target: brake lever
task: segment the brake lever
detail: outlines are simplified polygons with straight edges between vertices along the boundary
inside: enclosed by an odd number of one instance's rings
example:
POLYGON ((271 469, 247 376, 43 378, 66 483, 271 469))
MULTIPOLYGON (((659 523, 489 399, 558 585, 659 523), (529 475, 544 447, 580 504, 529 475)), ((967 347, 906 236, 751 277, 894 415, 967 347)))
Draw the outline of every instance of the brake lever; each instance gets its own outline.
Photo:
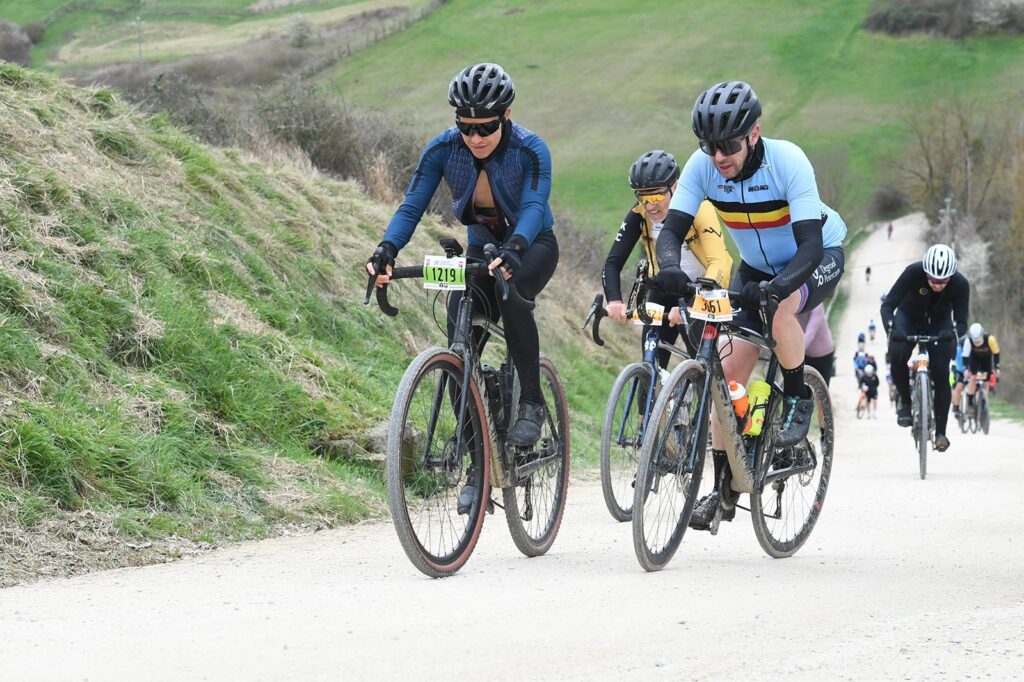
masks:
POLYGON ((603 294, 597 294, 585 320, 581 329, 585 329, 586 325, 593 319, 592 337, 596 345, 604 347, 605 343, 600 336, 599 328, 602 318, 607 317, 607 312, 603 305, 603 294))
POLYGON ((772 327, 774 315, 771 310, 771 299, 768 288, 769 286, 769 281, 762 281, 759 285, 760 296, 759 307, 759 313, 765 329, 765 336, 766 344, 769 349, 774 351, 777 346, 777 342, 772 335, 772 327))

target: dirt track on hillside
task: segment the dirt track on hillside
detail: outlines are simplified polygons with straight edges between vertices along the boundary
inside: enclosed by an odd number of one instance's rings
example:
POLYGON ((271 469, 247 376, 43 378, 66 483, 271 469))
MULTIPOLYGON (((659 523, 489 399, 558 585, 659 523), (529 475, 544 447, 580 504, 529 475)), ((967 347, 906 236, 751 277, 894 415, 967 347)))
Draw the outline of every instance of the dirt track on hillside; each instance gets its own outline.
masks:
MULTIPOLYGON (((880 230, 852 258, 845 280, 855 283, 845 319, 837 333, 839 373, 832 385, 839 433, 832 482, 820 522, 806 546, 792 559, 771 560, 760 551, 745 512, 715 536, 691 531, 666 571, 644 574, 632 553, 631 526, 611 520, 594 480, 574 483, 561 533, 550 554, 534 560, 521 557, 512 544, 500 516, 489 517, 476 553, 458 576, 440 581, 424 578, 408 563, 388 522, 244 545, 178 563, 109 572, 0 591, 0 679, 341 679, 390 678, 445 679, 477 672, 491 679, 799 678, 1003 679, 1024 676, 1024 519, 1022 427, 995 421, 990 436, 952 434, 952 449, 931 455, 928 480, 920 481, 911 437, 897 425, 883 395, 878 421, 857 421, 852 413, 856 394, 850 366, 856 334, 877 314, 879 295, 906 264, 921 254, 919 218, 898 220, 891 243, 880 230), (872 283, 863 285, 866 264, 872 265, 872 283)), ((880 359, 884 353, 881 339, 873 346, 880 359)))

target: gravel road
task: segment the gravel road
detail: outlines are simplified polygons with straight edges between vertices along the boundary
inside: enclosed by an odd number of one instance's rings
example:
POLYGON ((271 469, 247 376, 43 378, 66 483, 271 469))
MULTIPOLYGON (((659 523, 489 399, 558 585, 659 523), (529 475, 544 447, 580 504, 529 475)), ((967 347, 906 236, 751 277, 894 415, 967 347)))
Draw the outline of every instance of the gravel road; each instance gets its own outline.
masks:
MULTIPOLYGON (((668 569, 647 575, 633 554, 630 524, 616 524, 606 512, 594 475, 574 481, 560 535, 548 556, 527 560, 515 550, 500 515, 489 517, 475 555, 459 574, 448 580, 427 580, 407 562, 389 522, 375 522, 316 534, 242 545, 178 563, 112 571, 0 591, 0 680, 64 679, 448 679, 458 676, 494 679, 778 679, 951 679, 1024 677, 1024 427, 996 420, 989 436, 951 434, 951 450, 931 455, 928 480, 919 480, 912 438, 899 427, 883 393, 878 421, 857 421, 853 415, 856 393, 850 367, 856 334, 877 314, 879 296, 906 264, 922 254, 920 217, 897 220, 892 242, 879 230, 856 252, 845 277, 856 284, 838 336, 839 374, 832 384, 839 430, 832 480, 820 522, 806 546, 793 558, 773 561, 760 551, 745 511, 715 537, 691 531, 668 569), (872 283, 864 285, 864 265, 872 265, 872 283)), ((885 352, 880 338, 872 347, 880 360, 885 352)))

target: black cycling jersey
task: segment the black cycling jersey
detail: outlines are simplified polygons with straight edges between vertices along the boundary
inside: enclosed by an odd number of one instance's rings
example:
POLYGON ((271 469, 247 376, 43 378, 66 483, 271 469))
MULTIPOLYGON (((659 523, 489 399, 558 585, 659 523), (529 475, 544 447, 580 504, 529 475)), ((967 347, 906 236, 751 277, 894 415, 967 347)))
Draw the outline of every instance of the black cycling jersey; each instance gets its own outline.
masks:
POLYGON ((643 217, 637 213, 631 210, 625 218, 618 232, 606 259, 602 273, 602 281, 606 299, 610 301, 619 301, 623 300, 621 289, 620 275, 623 268, 635 246, 641 239, 643 227, 643 217))
POLYGON ((958 337, 966 333, 970 286, 966 278, 958 272, 954 274, 944 289, 938 292, 932 291, 921 262, 916 262, 906 267, 882 301, 880 312, 884 327, 887 331, 892 325, 897 309, 904 314, 916 329, 916 333, 938 332, 949 329, 953 323, 958 337))

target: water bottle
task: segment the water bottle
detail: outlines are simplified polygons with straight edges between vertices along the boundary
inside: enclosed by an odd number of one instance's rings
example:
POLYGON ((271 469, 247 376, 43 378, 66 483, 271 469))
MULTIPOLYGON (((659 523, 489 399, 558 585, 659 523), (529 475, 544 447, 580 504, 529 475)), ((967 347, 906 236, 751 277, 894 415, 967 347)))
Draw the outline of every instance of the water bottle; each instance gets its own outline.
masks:
POLYGON ((739 424, 743 424, 746 418, 748 409, 748 400, 746 390, 744 386, 737 382, 731 381, 728 383, 730 396, 734 410, 738 420, 739 424))
POLYGON ((767 404, 771 391, 770 385, 765 381, 758 379, 750 383, 748 391, 749 413, 750 416, 745 429, 744 433, 751 436, 757 436, 761 433, 764 421, 767 404))

